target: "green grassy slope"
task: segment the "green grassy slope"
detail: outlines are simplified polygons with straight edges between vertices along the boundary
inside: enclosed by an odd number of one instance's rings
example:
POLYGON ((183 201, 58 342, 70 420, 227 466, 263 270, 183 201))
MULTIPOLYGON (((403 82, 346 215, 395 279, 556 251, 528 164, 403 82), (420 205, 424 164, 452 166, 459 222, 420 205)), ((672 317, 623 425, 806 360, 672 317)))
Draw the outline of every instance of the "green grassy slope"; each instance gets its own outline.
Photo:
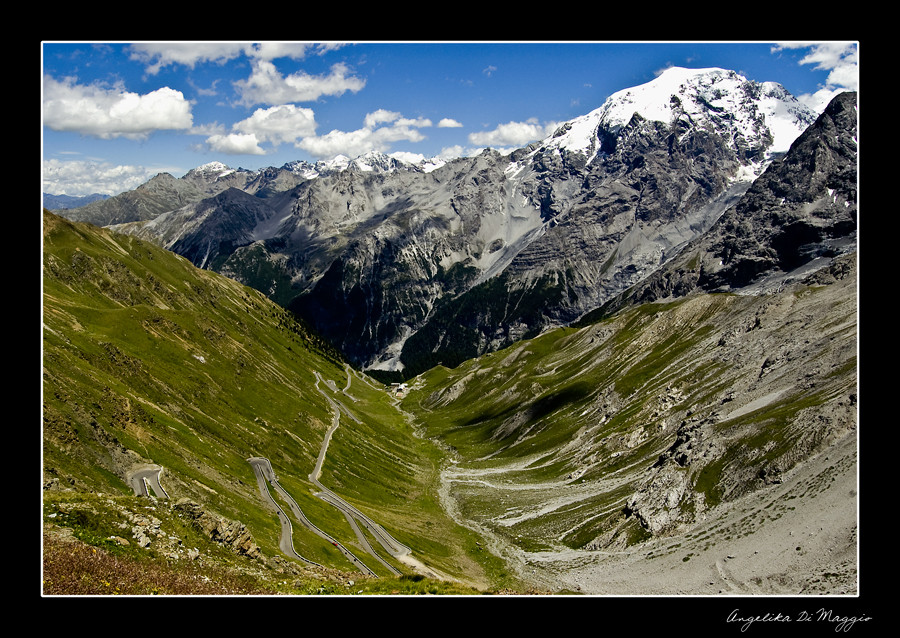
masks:
MULTIPOLYGON (((630 548, 650 538, 683 533, 723 504, 774 484, 834 441, 854 435, 856 426, 856 301, 854 255, 812 279, 770 295, 703 294, 630 308, 595 323, 555 330, 449 369, 438 366, 416 377, 399 406, 379 383, 345 365, 337 353, 261 294, 147 243, 44 213, 42 434, 45 525, 69 530, 93 547, 130 560, 151 561, 180 576, 152 586, 158 593, 175 593, 199 569, 224 569, 239 577, 201 576, 229 584, 214 593, 260 593, 260 585, 241 580, 249 573, 262 581, 262 592, 349 593, 349 581, 366 581, 351 593, 466 593, 454 580, 492 590, 523 587, 513 564, 498 559, 547 550, 630 548), (330 440, 320 481, 384 527, 430 569, 449 578, 446 584, 420 580, 406 563, 384 556, 406 578, 397 578, 365 554, 343 514, 314 495, 319 489, 308 479, 334 415, 328 397, 341 405, 340 425, 330 440), (268 457, 280 481, 308 518, 376 570, 378 579, 362 579, 335 547, 293 521, 295 551, 324 567, 309 568, 280 554, 278 518, 261 497, 249 457, 268 457), (241 557, 189 524, 179 503, 186 499, 246 527, 267 560, 241 557), (127 481, 131 470, 159 465, 170 499, 135 498, 127 481), (146 547, 136 545, 136 530, 154 526, 161 530, 146 547)), ((61 593, 84 593, 85 581, 66 578, 71 568, 48 568, 61 593)), ((98 572, 86 580, 95 594, 109 581, 98 572)), ((51 567, 69 555, 48 542, 51 567)))
POLYGON ((448 476, 453 497, 464 517, 521 551, 626 547, 655 535, 675 533, 701 519, 704 511, 765 486, 855 428, 856 358, 855 277, 835 281, 792 286, 780 294, 762 296, 702 295, 630 308, 598 323, 556 330, 450 369, 437 367, 417 377, 403 408, 420 416, 423 430, 454 450, 457 462, 448 476))
MULTIPOLYGON (((493 557, 467 553, 478 539, 449 520, 436 503, 436 470, 442 460, 438 448, 412 434, 410 423, 381 386, 346 367, 337 354, 260 293, 211 272, 196 269, 185 260, 149 244, 87 225, 74 224, 44 211, 42 439, 45 513, 48 523, 72 519, 62 515, 74 500, 86 503, 101 494, 134 508, 140 507, 127 482, 130 471, 146 465, 163 466, 162 482, 173 503, 187 498, 228 519, 243 522, 266 557, 278 557, 279 520, 262 499, 248 457, 268 456, 280 481, 312 522, 365 559, 345 516, 313 494, 318 490, 308 479, 333 416, 328 400, 315 388, 316 372, 329 383, 319 385, 354 414, 352 419, 344 415, 328 449, 321 482, 367 514, 413 550, 414 557, 441 573, 482 586, 506 586, 501 565, 493 557)), ((299 554, 328 568, 352 572, 353 566, 331 545, 293 521, 294 546, 299 554)), ((391 558, 394 567, 411 576, 413 570, 391 558)), ((370 558, 365 562, 386 577, 387 571, 370 558)))

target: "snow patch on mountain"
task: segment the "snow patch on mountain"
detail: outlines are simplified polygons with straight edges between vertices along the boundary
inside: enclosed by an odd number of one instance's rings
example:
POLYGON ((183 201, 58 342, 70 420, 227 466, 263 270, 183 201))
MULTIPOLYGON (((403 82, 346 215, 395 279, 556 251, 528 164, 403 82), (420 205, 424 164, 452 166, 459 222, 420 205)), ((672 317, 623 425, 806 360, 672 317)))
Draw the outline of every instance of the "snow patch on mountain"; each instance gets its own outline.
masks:
POLYGON ((428 173, 446 164, 446 160, 438 157, 427 158, 423 156, 409 153, 397 153, 387 154, 376 151, 371 151, 352 159, 345 155, 340 154, 328 160, 320 160, 313 163, 301 160, 294 161, 283 165, 282 169, 293 173, 307 179, 314 179, 339 173, 351 167, 363 172, 382 173, 388 173, 398 170, 418 170, 428 173))

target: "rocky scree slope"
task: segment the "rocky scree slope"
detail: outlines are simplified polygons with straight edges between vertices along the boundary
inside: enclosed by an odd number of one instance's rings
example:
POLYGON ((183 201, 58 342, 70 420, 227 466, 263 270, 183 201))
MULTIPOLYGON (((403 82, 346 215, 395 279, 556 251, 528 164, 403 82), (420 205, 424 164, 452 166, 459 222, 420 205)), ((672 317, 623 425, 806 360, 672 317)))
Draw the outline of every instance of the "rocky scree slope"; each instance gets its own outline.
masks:
POLYGON ((756 295, 704 294, 628 307, 606 319, 577 328, 561 328, 468 361, 453 370, 437 367, 418 377, 403 408, 418 417, 420 427, 452 451, 453 459, 443 470, 444 502, 459 520, 491 540, 491 548, 543 586, 606 594, 763 593, 853 593, 856 589, 857 394, 855 254, 847 254, 805 280, 792 282, 777 292, 756 295), (726 581, 717 567, 732 559, 751 575, 726 581))
POLYGON ((655 270, 685 243, 704 231, 747 188, 751 176, 787 145, 777 127, 794 127, 789 140, 814 120, 781 87, 759 85, 722 70, 687 71, 675 68, 651 84, 612 96, 602 108, 559 129, 551 138, 505 157, 486 153, 449 179, 450 165, 430 175, 447 179, 453 214, 444 216, 444 223, 459 229, 464 252, 450 242, 453 232, 423 243, 414 233, 391 234, 390 250, 381 247, 382 237, 362 238, 330 266, 346 275, 320 282, 298 304, 300 313, 315 322, 316 312, 328 305, 333 313, 318 324, 344 342, 377 344, 378 358, 352 348, 351 357, 367 366, 403 368, 407 377, 439 363, 450 365, 571 321, 655 270), (419 297, 395 292, 397 281, 379 279, 386 265, 417 287, 419 297), (394 343, 385 350, 380 344, 393 337, 394 343), (444 290, 436 297, 436 283, 444 290))
POLYGON ((753 593, 849 593, 856 589, 857 311, 856 278, 857 162, 855 93, 839 95, 818 119, 709 230, 645 280, 578 322, 577 329, 558 330, 464 363, 454 370, 438 367, 422 375, 411 398, 424 428, 455 451, 455 463, 445 471, 445 499, 460 517, 495 540, 497 551, 549 582, 562 582, 604 593, 686 593, 693 589, 753 593), (725 561, 750 550, 741 570, 750 575, 745 582, 723 579, 725 561), (786 530, 813 530, 802 540, 784 535, 786 530), (662 558, 646 569, 640 558, 662 558), (708 565, 718 577, 703 582, 708 565), (621 560, 608 560, 609 551, 618 552, 621 560))

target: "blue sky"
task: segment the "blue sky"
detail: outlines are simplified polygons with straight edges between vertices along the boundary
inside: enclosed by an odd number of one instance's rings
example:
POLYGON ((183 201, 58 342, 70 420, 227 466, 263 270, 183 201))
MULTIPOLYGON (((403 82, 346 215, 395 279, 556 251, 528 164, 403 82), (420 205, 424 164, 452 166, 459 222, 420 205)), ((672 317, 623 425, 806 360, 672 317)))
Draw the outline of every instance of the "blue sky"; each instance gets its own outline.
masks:
POLYGON ((300 43, 178 42, 124 43, 82 42, 42 42, 42 192, 83 196, 97 192, 111 195, 135 188, 161 171, 179 177, 192 168, 213 161, 250 169, 284 165, 287 161, 329 159, 339 154, 354 157, 371 150, 427 157, 467 155, 487 146, 503 150, 517 148, 547 135, 557 124, 594 110, 612 93, 650 81, 668 66, 733 69, 752 80, 780 82, 794 95, 818 109, 839 89, 858 89, 858 44, 830 41, 814 43, 739 42, 422 42, 300 43))

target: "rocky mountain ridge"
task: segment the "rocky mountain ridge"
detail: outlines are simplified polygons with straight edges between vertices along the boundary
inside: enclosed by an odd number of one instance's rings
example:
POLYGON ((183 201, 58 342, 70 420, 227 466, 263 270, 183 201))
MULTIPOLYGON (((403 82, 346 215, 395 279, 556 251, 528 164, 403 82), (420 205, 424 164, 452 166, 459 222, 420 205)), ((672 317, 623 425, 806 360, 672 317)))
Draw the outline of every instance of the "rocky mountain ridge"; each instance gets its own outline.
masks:
POLYGON ((490 150, 427 170, 373 156, 312 167, 301 164, 252 173, 209 164, 184 176, 181 206, 114 228, 146 238, 262 291, 315 326, 361 368, 398 372, 407 377, 441 362, 449 365, 572 321, 647 277, 708 228, 745 192, 752 182, 815 118, 779 85, 749 81, 730 70, 675 68, 648 84, 612 95, 601 108, 560 127, 551 137, 505 156, 490 150))
POLYGON ((543 146, 579 153, 591 160, 601 153, 611 153, 615 146, 617 133, 630 124, 635 114, 646 120, 665 123, 683 135, 695 128, 706 128, 717 132, 731 150, 758 165, 750 170, 757 170, 768 159, 786 152, 797 133, 812 122, 810 111, 799 103, 782 85, 772 82, 749 82, 736 72, 717 68, 698 70, 674 67, 667 70, 654 80, 643 85, 620 91, 609 97, 601 107, 564 125, 543 146))
MULTIPOLYGON (((287 191, 303 181, 333 175, 348 169, 389 172, 396 170, 428 171, 444 163, 436 158, 412 164, 375 152, 351 159, 341 155, 327 161, 308 162, 300 160, 287 163, 280 167, 267 167, 256 171, 240 168, 233 168, 216 160, 194 168, 178 179, 168 173, 160 173, 136 189, 113 196, 92 196, 90 201, 82 202, 77 206, 60 204, 75 199, 48 199, 45 207, 73 221, 87 222, 99 226, 136 223, 152 220, 162 212, 168 212, 218 194, 230 188, 234 188, 263 199, 275 194, 287 191)), ((66 197, 45 195, 45 199, 66 197)))

